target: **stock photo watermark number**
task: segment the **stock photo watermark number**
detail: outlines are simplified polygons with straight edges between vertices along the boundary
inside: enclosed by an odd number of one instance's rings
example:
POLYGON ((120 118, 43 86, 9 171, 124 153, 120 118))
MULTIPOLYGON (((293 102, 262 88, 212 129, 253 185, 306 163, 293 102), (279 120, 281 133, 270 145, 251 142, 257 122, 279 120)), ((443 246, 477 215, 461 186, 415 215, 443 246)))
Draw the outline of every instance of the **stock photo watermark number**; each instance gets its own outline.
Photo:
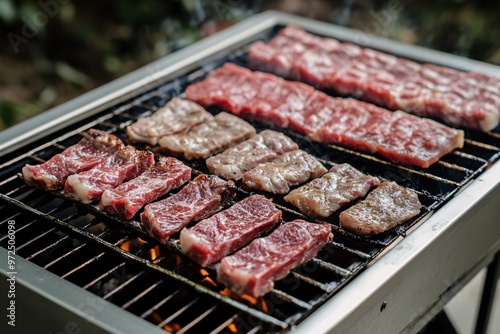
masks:
POLYGON ((7 313, 7 323, 11 326, 15 326, 16 316, 16 303, 15 299, 16 287, 16 277, 17 273, 16 268, 16 258, 15 235, 15 220, 9 220, 8 223, 7 262, 7 298, 8 302, 7 313))

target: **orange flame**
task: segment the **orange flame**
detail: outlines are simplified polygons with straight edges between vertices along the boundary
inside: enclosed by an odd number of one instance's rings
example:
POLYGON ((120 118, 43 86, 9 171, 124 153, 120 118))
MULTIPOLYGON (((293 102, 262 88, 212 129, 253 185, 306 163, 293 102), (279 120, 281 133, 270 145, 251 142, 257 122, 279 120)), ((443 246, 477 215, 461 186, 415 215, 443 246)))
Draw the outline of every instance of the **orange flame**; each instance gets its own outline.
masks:
POLYGON ((209 272, 204 269, 200 269, 200 274, 204 277, 201 281, 200 283, 204 284, 206 286, 216 287, 217 285, 217 283, 212 280, 209 276, 209 272))
POLYGON ((250 295, 246 294, 242 294, 244 295, 241 295, 241 298, 247 301, 252 305, 253 305, 257 304, 258 300, 250 295))
POLYGON ((269 313, 269 308, 266 302, 265 302, 264 298, 260 298, 261 302, 261 305, 263 312, 268 313, 269 313))
POLYGON ((119 247, 122 249, 128 252, 130 251, 130 247, 131 241, 128 241, 124 243, 119 247))
POLYGON ((221 292, 220 290, 220 294, 224 296, 231 296, 232 294, 231 290, 227 288, 224 288, 221 292))
POLYGON ((177 332, 182 328, 180 324, 176 323, 170 323, 162 327, 167 331, 173 333, 177 332))
POLYGON ((233 333, 237 333, 238 332, 237 327, 234 323, 230 323, 232 324, 229 324, 227 328, 229 328, 227 329, 233 333))
POLYGON ((153 261, 154 260, 161 254, 160 251, 160 247, 158 246, 155 247, 149 250, 150 259, 153 261))
POLYGON ((151 315, 151 316, 153 320, 156 324, 160 324, 163 320, 163 319, 155 310, 151 315))

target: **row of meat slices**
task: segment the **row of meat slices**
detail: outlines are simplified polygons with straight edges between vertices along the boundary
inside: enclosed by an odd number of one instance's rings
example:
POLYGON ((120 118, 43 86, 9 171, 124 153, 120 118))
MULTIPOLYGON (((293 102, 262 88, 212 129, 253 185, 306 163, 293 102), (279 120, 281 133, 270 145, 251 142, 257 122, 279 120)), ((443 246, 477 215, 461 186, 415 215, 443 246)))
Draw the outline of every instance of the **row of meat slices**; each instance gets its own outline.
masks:
MULTIPOLYGON (((283 224, 267 237, 255 239, 258 235, 275 228, 281 219, 281 212, 263 195, 253 195, 221 211, 233 197, 236 188, 231 180, 225 181, 214 175, 200 175, 186 185, 177 193, 157 202, 145 204, 155 200, 167 192, 188 182, 191 176, 191 169, 173 157, 160 157, 156 163, 151 152, 136 150, 129 146, 119 145, 119 138, 98 130, 90 130, 81 141, 41 165, 24 167, 23 176, 28 184, 53 186, 53 182, 42 183, 75 171, 73 164, 79 164, 78 173, 67 176, 63 188, 67 197, 89 203, 100 198, 100 208, 129 220, 146 204, 140 216, 143 229, 161 242, 167 242, 170 236, 180 231, 179 239, 182 252, 204 267, 219 262, 217 278, 237 293, 247 293, 257 296, 265 293, 271 289, 274 281, 283 277, 293 268, 315 256, 331 236, 331 226, 327 224, 315 224, 299 220, 283 224), (110 152, 99 164, 85 163, 92 160, 91 155, 74 155, 75 148, 84 150, 90 148, 96 149, 100 145, 106 146, 110 142, 114 143, 114 153, 110 152), (55 163, 72 157, 73 165, 55 163), (60 174, 46 178, 55 168, 60 174), (289 249, 292 241, 302 246, 289 249), (189 223, 197 222, 192 228, 185 228, 189 223), (247 244, 241 251, 236 251, 247 244), (269 263, 274 265, 270 270, 269 263)), ((400 202, 405 198, 416 195, 393 183, 385 192, 384 183, 372 193, 381 192, 368 205, 376 208, 367 219, 363 201, 350 208, 345 228, 360 234, 372 234, 382 232, 402 222, 401 217, 410 218, 404 205, 412 200, 400 202), (388 205, 391 194, 397 194, 397 198, 392 198, 394 204, 388 205), (382 223, 377 223, 377 217, 383 217, 382 223), (388 212, 384 215, 379 215, 382 209, 388 212), (362 226, 355 224, 356 220, 362 222, 362 226), (374 206, 380 196, 385 196, 374 206)), ((349 169, 348 164, 339 169, 332 169, 324 178, 333 173, 341 174, 340 170, 349 169)), ((303 152, 298 149, 289 152, 303 152)), ((350 174, 359 175, 351 170, 350 174)))
MULTIPOLYGON (((284 224, 267 237, 251 241, 258 236, 275 228, 281 221, 282 213, 264 195, 252 195, 221 211, 233 197, 236 190, 233 181, 225 181, 214 175, 201 174, 182 188, 179 192, 160 201, 147 204, 141 214, 141 223, 145 231, 165 243, 169 236, 180 231, 180 245, 183 252, 204 267, 221 261, 225 264, 218 271, 219 280, 238 293, 248 293, 256 297, 271 290, 275 281, 287 275, 290 270, 312 258, 332 237, 330 224, 316 224, 300 220, 284 224), (262 242, 276 251, 272 254, 267 253, 266 260, 273 264, 272 268, 247 258, 249 252, 262 259, 268 250, 257 247, 262 242), (303 246, 295 248, 295 252, 285 252, 291 236, 303 246), (186 230, 185 225, 198 220, 193 227, 186 230), (242 257, 247 264, 244 269, 242 265, 242 257), (253 278, 248 281, 244 276, 253 278)), ((100 198, 100 208, 130 220, 143 205, 188 182, 191 175, 191 169, 176 159, 169 157, 161 157, 153 165, 154 157, 147 151, 135 151, 129 146, 117 146, 116 152, 103 159, 101 163, 93 165, 85 162, 89 159, 88 155, 75 156, 73 152, 77 149, 92 147, 96 144, 91 138, 98 140, 106 139, 118 142, 117 137, 98 130, 89 130, 89 136, 41 165, 24 167, 23 176, 27 183, 46 187, 51 184, 51 191, 56 188, 51 181, 46 185, 40 175, 49 176, 50 180, 74 171, 73 167, 68 171, 65 164, 58 164, 59 175, 50 175, 57 162, 69 157, 76 158, 72 161, 86 167, 77 168, 78 173, 65 176, 67 181, 59 180, 59 190, 65 183, 64 192, 69 198, 89 203, 100 198), (131 178, 128 182, 116 184, 131 178)))
POLYGON ((350 95, 394 110, 400 109, 418 116, 436 118, 452 125, 467 127, 488 131, 498 126, 500 121, 500 79, 481 73, 461 71, 431 64, 420 64, 388 54, 349 43, 343 43, 331 38, 322 38, 309 33, 295 26, 288 26, 281 30, 274 38, 267 42, 257 42, 252 45, 249 52, 249 63, 252 68, 267 71, 294 80, 306 82, 316 87, 333 90, 343 95, 350 95))
POLYGON ((205 80, 189 85, 186 90, 186 97, 205 106, 218 106, 242 117, 259 121, 266 124, 290 129, 305 135, 318 142, 326 144, 335 144, 371 153, 377 153, 395 163, 402 163, 427 168, 454 149, 464 147, 464 131, 453 129, 429 119, 422 118, 400 111, 394 112, 350 98, 334 98, 303 83, 287 81, 274 75, 261 72, 253 72, 248 69, 227 62, 221 67, 211 72, 205 80))

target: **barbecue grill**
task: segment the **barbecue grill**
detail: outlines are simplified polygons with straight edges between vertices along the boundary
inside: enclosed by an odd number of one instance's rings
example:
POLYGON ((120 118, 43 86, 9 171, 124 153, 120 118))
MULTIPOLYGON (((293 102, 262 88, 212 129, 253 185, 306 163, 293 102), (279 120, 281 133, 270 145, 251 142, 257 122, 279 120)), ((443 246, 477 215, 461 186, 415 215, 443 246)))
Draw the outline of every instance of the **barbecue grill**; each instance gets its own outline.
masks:
MULTIPOLYGON (((492 262, 500 247, 500 162, 500 128, 487 133, 467 129, 464 148, 448 155, 427 170, 393 164, 376 155, 362 153, 336 146, 318 144, 294 133, 285 131, 303 149, 319 158, 328 167, 335 163, 347 162, 365 172, 413 189, 418 195, 424 207, 420 215, 399 227, 376 237, 357 237, 338 228, 338 214, 327 219, 333 226, 334 239, 312 260, 294 270, 285 278, 277 282, 273 291, 258 299, 232 295, 226 287, 216 283, 214 267, 201 268, 182 255, 174 244, 160 245, 136 226, 99 211, 96 206, 72 203, 56 192, 48 192, 25 185, 18 175, 23 165, 41 163, 81 139, 81 133, 90 128, 102 129, 126 140, 124 129, 139 117, 148 115, 175 96, 181 96, 187 84, 203 79, 213 69, 228 61, 246 66, 248 46, 256 40, 268 40, 287 24, 293 23, 313 33, 359 44, 409 59, 500 76, 498 67, 414 46, 410 46, 373 36, 360 38, 360 32, 282 13, 265 12, 56 108, 0 133, 0 271, 5 277, 16 276, 16 328, 22 332, 33 329, 56 333, 88 332, 97 333, 139 332, 162 333, 168 332, 197 333, 365 332, 382 333, 418 331, 441 309, 450 298, 482 268, 492 262), (15 266, 8 267, 9 226, 15 221, 15 266)), ((277 196, 274 203, 283 211, 286 221, 304 216, 277 196)), ((196 175, 207 171, 204 162, 189 162, 196 175)), ((258 123, 251 123, 259 130, 270 128, 258 123)), ((240 188, 237 195, 241 198, 249 195, 240 188)), ((8 287, 4 276, 0 285, 8 287)))

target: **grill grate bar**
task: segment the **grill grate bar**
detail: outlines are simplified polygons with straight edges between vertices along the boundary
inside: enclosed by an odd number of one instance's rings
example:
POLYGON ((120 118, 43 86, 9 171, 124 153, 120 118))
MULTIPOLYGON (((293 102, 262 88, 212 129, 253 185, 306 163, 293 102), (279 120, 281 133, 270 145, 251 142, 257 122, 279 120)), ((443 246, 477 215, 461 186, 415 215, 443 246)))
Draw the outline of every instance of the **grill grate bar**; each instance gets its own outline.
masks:
POLYGON ((82 288, 87 289, 98 282, 105 277, 115 271, 123 267, 126 263, 127 262, 122 262, 120 263, 109 270, 83 286, 82 287, 82 288))
POLYGON ((361 258, 366 261, 371 260, 372 258, 372 256, 368 254, 363 252, 344 245, 340 243, 338 243, 334 241, 331 241, 327 243, 329 244, 336 248, 349 253, 357 256, 361 258))
POLYGON ((500 149, 499 147, 484 143, 480 142, 467 138, 464 139, 465 143, 478 147, 489 150, 494 151, 500 151, 500 149))
POLYGON ((312 305, 297 298, 286 293, 286 292, 276 289, 271 290, 276 294, 279 298, 294 304, 302 308, 307 310, 311 310, 312 309, 312 305))
MULTIPOLYGON (((38 235, 34 238, 28 241, 22 245, 17 248, 18 251, 31 244, 36 241, 53 232, 57 230, 55 227, 52 227, 52 228, 38 235)), ((29 225, 33 224, 36 221, 32 221, 29 225)), ((23 228, 27 226, 26 224, 23 228)))
MULTIPOLYGON (((58 262, 82 249, 87 246, 88 246, 86 242, 84 242, 78 246, 67 253, 66 253, 50 262, 43 267, 46 269, 50 267, 58 262)), ((106 230, 97 236, 103 236, 109 233, 109 230, 106 230)))
POLYGON ((108 299, 112 297, 112 296, 120 291, 126 287, 137 279, 145 273, 146 272, 142 271, 131 277, 125 282, 118 286, 114 289, 109 292, 102 297, 104 299, 108 299))
MULTIPOLYGON (((53 243, 34 253, 25 258, 28 260, 31 260, 38 256, 39 255, 52 249, 53 249, 69 238, 69 235, 66 234, 61 238, 53 243)), ((86 229, 94 224, 91 222, 86 225, 82 226, 82 229, 86 229)))
POLYGON ((454 164, 440 160, 437 163, 440 165, 445 167, 451 170, 461 171, 466 173, 470 173, 473 171, 468 168, 454 164))
POLYGON ((12 176, 1 181, 0 182, 0 186, 4 185, 5 184, 9 183, 18 177, 15 175, 12 176))
POLYGON ((252 330, 247 333, 248 334, 255 334, 259 332, 262 328, 259 326, 256 327, 252 329, 252 330))
POLYGON ((303 281, 307 282, 307 283, 316 287, 326 292, 330 292, 331 291, 331 287, 327 284, 322 283, 315 280, 309 277, 303 275, 295 271, 292 271, 291 274, 296 278, 303 281))
POLYGON ((485 159, 471 154, 460 151, 454 151, 450 153, 456 155, 472 160, 474 160, 479 161, 486 164, 488 161, 485 159))
MULTIPOLYGON (((48 230, 36 236, 32 239, 26 242, 22 245, 17 248, 17 250, 20 250, 38 240, 55 231, 57 231, 57 227, 53 227, 48 230)), ((69 216, 70 217, 65 217, 65 220, 69 220, 78 215, 79 214, 75 212, 74 214, 69 216)), ((19 230, 21 230, 25 228, 29 225, 31 225, 35 223, 37 221, 35 220, 26 225, 21 227, 19 230)))
POLYGON ((160 307, 173 298, 179 294, 182 290, 183 289, 177 289, 172 293, 156 304, 151 308, 144 312, 139 316, 142 318, 144 318, 148 316, 154 312, 160 307))
POLYGON ((312 258, 314 259, 310 260, 317 264, 323 268, 334 272, 344 277, 345 278, 347 278, 353 275, 353 274, 354 273, 349 270, 340 267, 328 262, 322 260, 317 258, 312 258))
POLYGON ((98 260, 107 253, 105 252, 101 252, 101 253, 93 257, 89 260, 77 266, 64 274, 59 275, 63 278, 65 278, 70 275, 78 271, 83 268, 87 265, 93 262, 98 260))
POLYGON ((200 297, 197 297, 194 299, 186 305, 177 311, 173 313, 170 317, 168 317, 162 321, 162 322, 157 325, 159 327, 163 327, 169 323, 181 314, 185 312, 187 310, 193 305, 200 300, 200 297))
POLYGON ((210 332, 209 334, 217 334, 219 333, 230 325, 236 320, 237 316, 233 316, 231 317, 222 323, 217 327, 210 332))
MULTIPOLYGON (((88 265, 94 262, 99 260, 102 257, 107 254, 106 251, 104 251, 102 252, 96 256, 92 257, 90 260, 86 261, 78 266, 69 271, 64 274, 61 275, 62 279, 84 268, 88 265)), ((122 244, 128 240, 130 240, 128 236, 121 239, 117 242, 112 245, 117 246, 122 244)))
POLYGON ((145 290, 127 302, 122 305, 122 308, 127 309, 128 307, 136 302, 147 294, 154 289, 160 285, 160 284, 164 281, 160 280, 155 283, 151 285, 145 290))
POLYGON ((177 332, 177 334, 182 334, 189 330, 199 322, 205 318, 210 314, 216 309, 217 305, 215 305, 213 306, 204 312, 191 322, 183 327, 180 331, 177 332))

